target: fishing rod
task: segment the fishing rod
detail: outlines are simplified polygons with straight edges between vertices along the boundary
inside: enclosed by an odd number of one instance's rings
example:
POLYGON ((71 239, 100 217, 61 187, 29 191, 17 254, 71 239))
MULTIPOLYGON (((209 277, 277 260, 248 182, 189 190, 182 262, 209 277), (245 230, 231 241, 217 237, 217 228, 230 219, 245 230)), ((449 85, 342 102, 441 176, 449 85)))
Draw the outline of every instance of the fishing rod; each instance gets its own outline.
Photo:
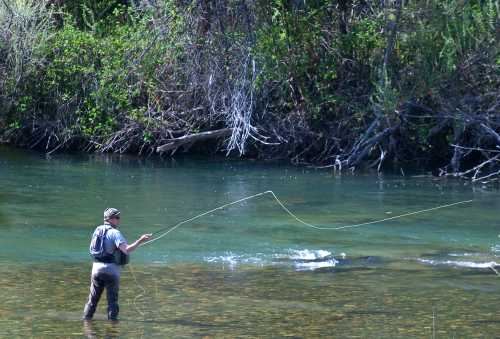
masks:
POLYGON ((408 216, 432 211, 472 202, 474 200, 467 200, 438 206, 417 211, 405 213, 400 215, 390 217, 372 221, 335 227, 322 227, 311 224, 301 219, 288 209, 280 199, 276 195, 273 191, 270 190, 262 192, 230 202, 180 222, 170 227, 163 228, 152 233, 153 239, 143 243, 139 246, 144 246, 160 239, 178 228, 184 224, 188 223, 219 210, 221 210, 229 206, 237 204, 247 200, 270 194, 283 210, 298 222, 308 227, 319 230, 339 230, 349 228, 353 228, 375 224, 408 216))

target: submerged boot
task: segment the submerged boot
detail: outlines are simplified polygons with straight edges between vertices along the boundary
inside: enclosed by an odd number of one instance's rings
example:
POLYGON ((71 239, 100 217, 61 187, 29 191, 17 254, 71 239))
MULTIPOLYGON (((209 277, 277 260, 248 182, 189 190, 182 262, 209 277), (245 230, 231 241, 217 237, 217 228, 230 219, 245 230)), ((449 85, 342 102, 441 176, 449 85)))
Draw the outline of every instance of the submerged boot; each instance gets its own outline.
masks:
POLYGON ((83 315, 82 320, 92 320, 93 316, 95 312, 96 308, 97 305, 88 303, 85 306, 83 315))
POLYGON ((108 320, 115 321, 119 320, 118 319, 119 307, 117 303, 115 303, 113 304, 108 306, 108 320))

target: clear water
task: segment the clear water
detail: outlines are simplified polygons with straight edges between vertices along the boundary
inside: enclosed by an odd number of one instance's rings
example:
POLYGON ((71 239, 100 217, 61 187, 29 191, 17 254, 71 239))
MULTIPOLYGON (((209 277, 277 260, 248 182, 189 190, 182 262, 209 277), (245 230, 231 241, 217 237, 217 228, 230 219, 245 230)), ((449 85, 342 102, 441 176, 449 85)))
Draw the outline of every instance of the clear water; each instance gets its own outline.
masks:
POLYGON ((148 160, 125 156, 58 155, 48 158, 42 154, 0 148, 0 301, 0 337, 69 337, 73 336, 102 337, 342 337, 349 338, 496 337, 500 328, 498 310, 500 278, 488 267, 500 262, 499 216, 500 193, 497 189, 422 177, 385 176, 380 178, 369 175, 335 177, 331 172, 268 164, 218 159, 184 159, 148 160), (104 320, 106 301, 102 299, 95 322, 84 324, 79 320, 87 296, 91 264, 87 253, 89 237, 106 207, 116 207, 122 211, 122 232, 131 241, 143 233, 156 231, 226 203, 267 190, 273 190, 287 206, 302 219, 319 226, 332 227, 378 219, 458 201, 474 199, 472 203, 363 227, 336 231, 320 231, 305 227, 292 219, 268 196, 244 202, 182 226, 161 240, 140 248, 133 254, 131 267, 123 271, 120 294, 121 322, 111 324, 104 320))

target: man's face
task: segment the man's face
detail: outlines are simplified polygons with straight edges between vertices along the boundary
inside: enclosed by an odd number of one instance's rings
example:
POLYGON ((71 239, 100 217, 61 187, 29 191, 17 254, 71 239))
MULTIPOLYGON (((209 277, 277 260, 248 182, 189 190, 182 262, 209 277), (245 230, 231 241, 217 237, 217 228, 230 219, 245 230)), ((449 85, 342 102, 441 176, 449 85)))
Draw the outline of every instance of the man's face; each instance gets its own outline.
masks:
POLYGON ((120 223, 120 216, 116 216, 111 218, 107 221, 114 226, 118 226, 120 223))

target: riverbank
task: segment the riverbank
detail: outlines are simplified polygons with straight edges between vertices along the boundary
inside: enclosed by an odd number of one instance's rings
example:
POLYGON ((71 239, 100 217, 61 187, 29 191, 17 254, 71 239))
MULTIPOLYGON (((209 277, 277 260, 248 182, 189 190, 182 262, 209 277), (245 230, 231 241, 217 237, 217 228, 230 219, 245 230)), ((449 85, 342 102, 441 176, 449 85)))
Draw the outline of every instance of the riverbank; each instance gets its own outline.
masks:
POLYGON ((379 3, 342 1, 292 2, 245 1, 240 3, 202 1, 190 5, 168 1, 141 3, 135 1, 63 1, 52 2, 0 2, 0 138, 9 144, 50 153, 76 150, 90 152, 175 155, 182 152, 232 154, 257 159, 283 159, 292 163, 331 167, 341 172, 368 168, 381 172, 420 167, 442 176, 456 176, 478 181, 497 180, 500 168, 497 160, 500 132, 498 88, 500 84, 498 37, 499 13, 496 1, 404 2, 399 0, 379 3))

